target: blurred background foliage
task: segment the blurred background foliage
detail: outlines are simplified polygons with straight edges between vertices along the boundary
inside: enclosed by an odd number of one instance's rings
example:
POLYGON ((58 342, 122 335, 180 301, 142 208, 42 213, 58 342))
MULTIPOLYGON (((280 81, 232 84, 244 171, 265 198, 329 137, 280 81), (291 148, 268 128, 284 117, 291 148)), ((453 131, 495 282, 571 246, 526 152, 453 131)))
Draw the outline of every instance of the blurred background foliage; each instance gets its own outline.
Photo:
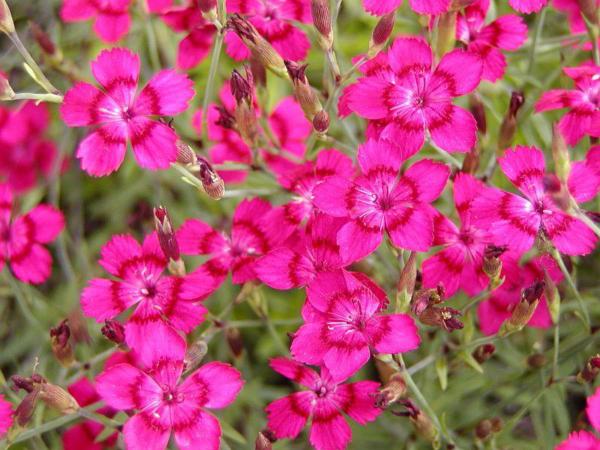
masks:
MULTIPOLYGON (((232 196, 216 202, 181 181, 176 171, 150 172, 138 168, 129 152, 123 167, 114 175, 96 180, 82 173, 72 153, 86 131, 66 127, 59 118, 57 106, 49 105, 53 118, 50 133, 69 165, 62 177, 52 177, 21 200, 24 211, 41 200, 57 203, 66 215, 68 227, 54 247, 55 263, 52 278, 39 288, 20 284, 16 290, 4 278, 0 290, 0 367, 4 378, 14 374, 29 375, 34 368, 54 383, 64 386, 83 375, 93 378, 103 366, 96 356, 110 350, 112 344, 102 337, 98 323, 85 319, 92 342, 76 345, 77 366, 63 370, 51 353, 48 330, 78 309, 80 291, 90 277, 103 275, 97 261, 100 247, 115 233, 130 233, 139 239, 153 229, 152 206, 166 205, 176 226, 193 216, 226 230, 233 210, 243 197, 257 188, 269 190, 268 199, 279 205, 287 196, 268 173, 252 172, 246 182, 233 188, 232 196)), ((466 364, 457 349, 472 334, 474 339, 481 337, 473 316, 466 316, 466 328, 451 334, 421 326, 422 348, 404 357, 409 368, 417 363, 414 379, 444 424, 455 433, 461 448, 477 448, 473 429, 483 419, 499 416, 506 426, 489 448, 524 449, 551 449, 576 425, 592 387, 571 382, 548 385, 551 370, 552 330, 528 329, 496 342, 496 355, 484 364, 482 374, 466 364), (448 381, 445 391, 439 378, 446 367, 448 381)), ((520 50, 507 54, 509 64, 506 76, 495 84, 483 82, 478 91, 486 108, 488 131, 479 141, 484 166, 496 148, 499 128, 513 90, 524 90, 526 102, 520 114, 515 144, 535 145, 545 150, 549 166, 552 124, 561 113, 533 114, 533 105, 542 91, 554 86, 572 86, 560 69, 588 60, 589 53, 561 43, 570 36, 566 17, 549 7, 544 13, 525 17, 530 30, 528 40, 520 50)), ((281 354, 278 344, 247 302, 235 307, 224 326, 238 328, 244 350, 235 357, 223 330, 211 338, 207 360, 229 361, 241 370, 247 383, 235 404, 217 415, 233 429, 226 431, 224 449, 253 449, 255 436, 266 424, 264 405, 296 388, 268 368, 267 359, 281 354)), ((8 0, 21 38, 38 62, 44 59, 31 34, 29 20, 37 22, 86 77, 90 78, 89 63, 103 47, 87 22, 65 25, 58 18, 59 0, 8 0)), ((133 27, 120 44, 141 54, 143 82, 161 67, 173 66, 180 35, 172 32, 157 16, 148 16, 139 1, 132 6, 133 27)), ((560 334, 559 377, 575 374, 598 349, 596 334, 588 336, 574 314, 574 299, 560 287, 564 303, 560 334)), ((385 413, 374 423, 362 428, 353 424, 352 449, 427 449, 430 445, 417 439, 408 420, 385 413)), ((359 0, 343 0, 337 24, 336 51, 343 72, 351 67, 351 58, 366 51, 376 19, 365 14, 359 0)), ((259 292, 279 336, 287 345, 287 334, 298 328, 304 295, 302 290, 283 292, 262 287, 259 292)), ((598 273, 600 262, 598 253, 573 261, 580 290, 596 327, 600 322, 598 273)), ((191 108, 173 122, 180 135, 202 154, 212 143, 200 140, 191 125, 192 114, 202 105, 210 62, 210 57, 190 73, 198 91, 191 108)), ((385 288, 393 301, 401 264, 386 245, 359 266, 385 288)), ((3 35, 0 40, 0 65, 17 93, 37 89, 22 69, 20 56, 3 35)), ((347 146, 340 149, 354 156, 357 144, 364 140, 365 121, 351 115, 343 126, 333 115, 330 134, 347 146)), ((315 44, 308 59, 308 77, 312 85, 326 93, 330 87, 325 57, 315 44)), ((404 4, 398 11, 394 35, 425 34, 424 21, 404 4)), ((229 280, 205 304, 216 317, 240 292, 229 280)), ((59 428, 11 448, 20 449, 61 449, 59 428)), ((268 106, 291 94, 289 83, 268 74, 268 106)), ((218 67, 217 88, 239 65, 223 54, 218 67)), ((39 405, 30 424, 33 428, 55 418, 57 414, 39 405)), ((305 433, 296 440, 275 443, 275 449, 308 449, 305 433)), ((67 79, 42 64, 50 80, 63 92, 70 88, 67 79)), ((435 205, 455 219, 450 187, 435 205)), ((504 0, 492 1, 489 17, 511 12, 504 0)), ((370 363, 354 379, 378 379, 375 367, 370 363)), ((572 152, 574 159, 581 159, 590 146, 587 137, 572 152)), ((448 304, 459 309, 468 302, 464 294, 457 294, 448 304)), ((496 173, 494 184, 509 189, 502 174, 496 173)), ((427 145, 418 156, 426 154, 439 159, 440 155, 427 145)), ((190 336, 190 342, 211 324, 209 320, 190 336)), ((301 25, 315 43, 314 30, 310 26, 301 25)), ((16 403, 17 396, 4 386, 2 391, 16 403)), ((201 260, 188 259, 188 267, 195 267, 201 260)), ((216 100, 218 88, 209 95, 216 100)), ((458 101, 466 106, 466 97, 458 101)))

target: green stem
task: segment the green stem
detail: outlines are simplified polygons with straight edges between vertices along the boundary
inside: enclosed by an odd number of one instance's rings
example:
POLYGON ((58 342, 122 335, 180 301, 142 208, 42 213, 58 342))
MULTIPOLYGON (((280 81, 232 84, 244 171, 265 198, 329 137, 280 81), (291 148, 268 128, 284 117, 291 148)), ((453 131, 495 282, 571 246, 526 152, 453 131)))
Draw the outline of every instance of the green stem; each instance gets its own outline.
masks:
POLYGON ((599 36, 598 25, 592 23, 586 18, 584 14, 582 14, 586 27, 588 34, 592 44, 592 52, 593 58, 595 65, 600 66, 600 48, 598 42, 599 36))
MULTIPOLYGON (((238 321, 229 321, 226 325, 233 328, 246 328, 266 326, 264 320, 240 320, 238 321)), ((274 320, 269 322, 274 326, 280 326, 299 325, 303 321, 300 319, 283 319, 279 320, 274 320)))
POLYGON ((32 78, 43 88, 50 94, 60 94, 60 91, 55 87, 52 84, 47 78, 37 63, 23 44, 16 32, 8 33, 8 36, 24 59, 27 65, 33 73, 32 78))
POLYGON ((34 100, 39 103, 39 102, 62 103, 64 98, 60 95, 48 93, 49 94, 31 93, 17 93, 6 101, 30 100, 34 100))
POLYGON ((574 295, 579 304, 580 310, 584 324, 588 333, 590 329, 590 320, 588 311, 584 301, 583 300, 571 275, 566 267, 562 258, 557 250, 553 249, 551 253, 554 259, 559 266, 561 271, 574 295))
POLYGON ((40 329, 41 330, 45 330, 44 325, 37 319, 33 313, 30 308, 31 301, 25 295, 20 286, 18 281, 16 280, 8 267, 6 267, 4 271, 4 276, 10 287, 17 301, 18 306, 26 320, 32 325, 40 329))
POLYGON ((527 74, 531 74, 534 65, 536 53, 537 45, 541 35, 544 25, 547 8, 543 8, 537 19, 534 32, 533 39, 529 54, 527 74))

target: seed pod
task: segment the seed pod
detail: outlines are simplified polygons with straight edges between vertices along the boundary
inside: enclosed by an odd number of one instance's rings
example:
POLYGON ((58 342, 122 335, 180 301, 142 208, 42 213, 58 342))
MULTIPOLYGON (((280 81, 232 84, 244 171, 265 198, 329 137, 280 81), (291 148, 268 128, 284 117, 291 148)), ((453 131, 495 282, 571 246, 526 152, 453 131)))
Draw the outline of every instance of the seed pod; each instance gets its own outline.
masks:
POLYGON ((106 320, 104 325, 101 330, 102 334, 109 340, 114 343, 120 346, 124 344, 125 340, 125 329, 123 325, 119 322, 115 320, 106 320))
POLYGON ((311 9, 314 25, 319 34, 319 44, 322 49, 326 51, 330 50, 333 46, 333 36, 332 23, 329 5, 329 0, 311 0, 311 9))
POLYGON ((42 383, 40 389, 39 394, 39 398, 50 407, 65 415, 77 412, 80 408, 79 404, 71 394, 59 386, 48 383, 42 383))
POLYGON ((367 55, 370 58, 374 58, 384 47, 392 33, 395 23, 396 12, 393 11, 381 17, 373 31, 371 38, 367 55))
POLYGON ((181 164, 188 165, 192 165, 197 162, 197 158, 195 153, 191 147, 187 144, 181 140, 176 140, 177 154, 177 162, 181 164))
POLYGON ((15 32, 14 24, 10 10, 5 0, 0 0, 0 32, 8 34, 15 32))
POLYGON ((71 331, 70 330, 67 319, 65 319, 56 327, 50 329, 51 347, 53 353, 59 362, 65 367, 70 367, 74 361, 73 349, 70 342, 71 331))

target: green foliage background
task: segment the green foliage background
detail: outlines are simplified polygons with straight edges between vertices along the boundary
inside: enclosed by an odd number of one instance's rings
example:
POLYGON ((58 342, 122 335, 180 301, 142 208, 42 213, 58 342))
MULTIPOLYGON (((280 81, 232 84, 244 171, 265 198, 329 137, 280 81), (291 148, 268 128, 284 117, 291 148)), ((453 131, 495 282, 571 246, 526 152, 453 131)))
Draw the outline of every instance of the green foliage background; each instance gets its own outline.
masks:
MULTIPOLYGON (((61 177, 52 177, 21 200, 24 211, 41 200, 57 203, 69 219, 67 230, 53 248, 56 262, 51 280, 40 287, 11 286, 5 276, 0 287, 0 367, 5 378, 15 374, 28 375, 37 363, 37 371, 53 382, 64 386, 81 374, 92 377, 101 370, 101 362, 86 368, 62 369, 50 351, 48 330, 78 307, 79 293, 89 278, 103 275, 97 263, 99 248, 115 233, 131 233, 138 238, 152 229, 151 207, 160 204, 167 206, 176 227, 186 218, 197 217, 217 227, 226 227, 233 210, 245 193, 256 189, 267 190, 271 201, 281 204, 287 197, 268 174, 254 171, 243 185, 232 187, 239 193, 216 203, 180 180, 175 170, 154 173, 140 169, 129 154, 123 167, 112 176, 96 180, 81 172, 73 155, 76 144, 87 132, 66 127, 59 118, 57 107, 50 105, 54 117, 50 133, 71 165, 61 177)), ((494 441, 479 448, 550 449, 568 434, 581 417, 585 398, 594 388, 561 379, 575 374, 598 349, 597 334, 587 335, 574 311, 578 308, 571 294, 562 288, 563 312, 560 329, 559 382, 549 385, 552 355, 552 330, 527 329, 497 343, 496 356, 484 364, 481 374, 465 363, 456 348, 469 339, 481 338, 473 317, 465 316, 466 329, 452 333, 422 327, 423 346, 405 357, 408 367, 417 364, 423 368, 414 374, 415 381, 444 424, 455 433, 461 448, 477 448, 472 430, 481 419, 502 416, 506 428, 494 441), (527 364, 530 355, 545 354, 547 364, 534 368, 527 364), (448 372, 448 387, 443 391, 438 374, 445 361, 448 372)), ((560 113, 533 114, 533 105, 541 92, 553 86, 571 86, 560 69, 589 59, 589 53, 561 45, 564 39, 571 38, 565 17, 550 8, 541 14, 524 17, 530 27, 529 38, 521 49, 507 55, 509 64, 505 78, 493 85, 484 81, 478 91, 487 109, 488 133, 479 138, 484 165, 495 150, 498 132, 512 90, 524 90, 526 103, 521 113, 515 143, 539 146, 545 150, 549 165, 552 123, 560 113)), ((267 359, 281 354, 275 340, 247 303, 236 306, 228 321, 240 330, 245 350, 240 358, 234 358, 222 331, 211 340, 208 359, 228 360, 241 370, 247 383, 235 404, 218 415, 236 431, 226 430, 223 449, 252 449, 255 436, 266 425, 264 406, 296 388, 268 368, 267 359)), ((21 38, 38 61, 44 60, 29 31, 28 20, 33 20, 46 29, 65 55, 89 78, 89 63, 103 47, 87 22, 65 25, 58 20, 59 0, 8 0, 21 38)), ((120 44, 141 54, 143 81, 160 67, 173 66, 180 35, 175 34, 155 16, 148 18, 138 2, 134 2, 132 30, 120 44)), ((429 449, 429 444, 416 438, 408 420, 385 413, 373 424, 363 427, 353 425, 352 449, 429 449)), ((351 67, 350 58, 365 52, 376 20, 364 13, 359 0, 344 0, 337 23, 336 50, 343 72, 351 67)), ((287 343, 286 333, 297 329, 304 296, 302 291, 282 292, 261 288, 262 297, 279 337, 287 343)), ((579 288, 596 327, 600 322, 598 253, 573 261, 579 288)), ((204 98, 210 57, 190 73, 198 89, 193 108, 173 122, 181 135, 203 153, 212 143, 200 141, 191 126, 191 116, 204 98)), ((385 287, 391 299, 401 266, 385 245, 360 267, 385 287)), ((8 73, 15 92, 36 91, 36 87, 21 68, 21 57, 4 36, 0 36, 0 68, 8 73)), ((354 155, 357 144, 364 139, 365 122, 353 116, 345 120, 346 131, 333 115, 330 134, 346 145, 341 149, 354 155)), ((84 364, 111 347, 94 321, 86 320, 93 342, 76 346, 77 360, 84 364)), ((310 54, 308 76, 313 85, 326 91, 330 87, 323 54, 315 43, 310 54)), ((424 34, 424 22, 405 5, 399 9, 394 35, 424 34)), ((217 316, 239 292, 229 279, 205 304, 217 316)), ((59 449, 61 427, 11 448, 18 449, 59 449)), ((291 92, 287 82, 268 75, 268 103, 272 105, 291 92)), ((224 54, 218 67, 217 87, 238 66, 224 54)), ((58 416, 39 405, 30 426, 36 428, 58 416)), ((275 449, 308 449, 305 433, 295 441, 277 442, 275 449)), ((70 84, 59 74, 43 64, 46 74, 61 91, 66 91, 70 84)), ((451 191, 448 187, 436 206, 454 217, 451 191)), ((511 12, 504 0, 494 1, 489 16, 511 12)), ((586 138, 572 153, 574 159, 581 159, 590 145, 586 138)), ((378 379, 375 369, 370 363, 356 378, 378 379)), ((461 308, 468 300, 460 293, 448 305, 461 308)), ((497 173, 493 183, 509 189, 503 176, 497 173)), ((1 390, 16 403, 19 398, 4 385, 1 390)), ((424 153, 440 159, 439 155, 426 145, 424 153)), ((302 25, 314 42, 315 34, 311 27, 302 25)), ((192 338, 200 335, 208 323, 197 329, 192 338)), ((194 267, 200 260, 189 260, 188 267, 194 267)), ((209 95, 216 99, 216 89, 209 95)))

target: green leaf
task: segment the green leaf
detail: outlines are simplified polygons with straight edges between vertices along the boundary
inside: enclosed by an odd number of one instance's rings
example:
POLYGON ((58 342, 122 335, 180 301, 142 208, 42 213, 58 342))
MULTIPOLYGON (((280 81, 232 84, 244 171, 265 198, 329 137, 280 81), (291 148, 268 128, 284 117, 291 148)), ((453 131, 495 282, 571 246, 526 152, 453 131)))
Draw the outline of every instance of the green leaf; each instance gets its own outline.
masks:
POLYGON ((224 436, 240 444, 246 444, 247 442, 244 436, 242 435, 229 424, 227 422, 221 421, 221 426, 224 436))

